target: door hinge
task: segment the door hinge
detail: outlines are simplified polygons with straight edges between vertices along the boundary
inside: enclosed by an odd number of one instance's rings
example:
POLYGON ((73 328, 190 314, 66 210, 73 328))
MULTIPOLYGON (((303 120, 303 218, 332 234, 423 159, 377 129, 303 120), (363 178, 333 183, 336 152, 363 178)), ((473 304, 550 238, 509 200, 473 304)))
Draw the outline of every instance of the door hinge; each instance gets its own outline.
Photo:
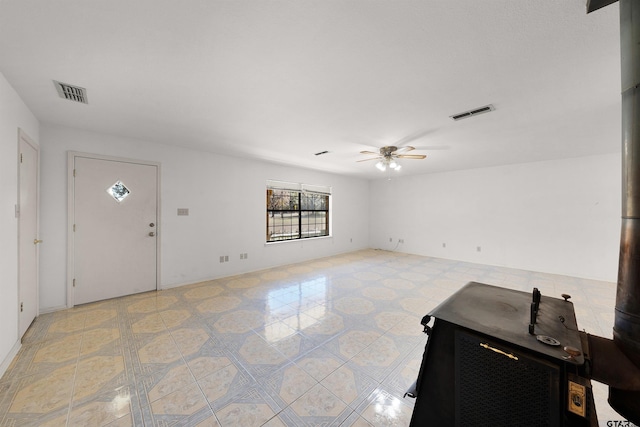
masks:
POLYGON ((74 277, 72 285, 74 288, 76 285, 76 280, 74 277))
POLYGON ((18 204, 16 204, 15 207, 15 218, 19 218, 20 216, 20 208, 18 204))
POLYGON ((73 177, 76 177, 76 169, 73 169, 73 177))
POLYGON ((76 230, 76 224, 73 224, 73 232, 77 231, 76 230))
POLYGON ((23 153, 20 153, 20 163, 23 163, 23 153))
POLYGON ((20 307, 20 311, 23 312, 23 302, 21 302, 20 307))

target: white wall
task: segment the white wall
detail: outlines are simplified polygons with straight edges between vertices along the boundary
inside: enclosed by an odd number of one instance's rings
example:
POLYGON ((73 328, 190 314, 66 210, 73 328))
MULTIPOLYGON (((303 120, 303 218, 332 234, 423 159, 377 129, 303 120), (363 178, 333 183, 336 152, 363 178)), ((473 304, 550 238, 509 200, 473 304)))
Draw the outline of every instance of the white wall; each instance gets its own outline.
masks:
POLYGON ((41 185, 41 235, 46 244, 41 245, 40 304, 44 312, 64 307, 66 302, 67 194, 67 150, 161 162, 161 196, 162 218, 157 231, 161 236, 161 287, 164 288, 317 258, 368 247, 368 214, 369 182, 365 180, 261 162, 230 157, 153 143, 43 124, 41 131, 41 172, 43 177, 41 185), (332 238, 327 238, 265 245, 265 187, 267 179, 332 186, 332 238), (177 208, 189 208, 190 216, 177 216, 177 208), (228 255, 230 261, 221 265, 219 261, 220 255, 228 255), (248 253, 248 260, 240 260, 240 253, 248 253))
POLYGON ((18 230, 18 222, 15 216, 15 207, 18 195, 18 128, 22 128, 30 138, 37 142, 39 138, 39 123, 35 117, 0 72, 0 193, 2 197, 0 201, 0 376, 4 371, 8 363, 19 346, 18 327, 18 244, 17 236, 18 230))
POLYGON ((479 169, 376 180, 371 182, 371 197, 370 238, 372 247, 430 256, 615 282, 617 273, 621 208, 621 162, 619 153, 604 155, 479 169), (398 244, 397 239, 404 239, 405 244, 398 244))

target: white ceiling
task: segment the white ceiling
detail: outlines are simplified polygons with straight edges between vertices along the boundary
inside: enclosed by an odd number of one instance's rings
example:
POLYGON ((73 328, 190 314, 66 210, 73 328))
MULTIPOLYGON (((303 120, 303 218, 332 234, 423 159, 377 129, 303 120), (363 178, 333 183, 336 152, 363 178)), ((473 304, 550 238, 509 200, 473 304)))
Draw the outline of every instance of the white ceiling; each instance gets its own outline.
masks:
POLYGON ((0 0, 0 70, 41 122, 189 147, 234 156, 255 158, 369 178, 380 177, 372 162, 356 163, 362 150, 377 151, 377 146, 410 144, 418 148, 414 153, 428 155, 426 160, 404 160, 402 174, 427 173, 615 152, 620 151, 620 76, 618 3, 586 15, 586 0, 193 0, 0 0), (61 99, 55 90, 52 79, 87 88, 89 106, 61 99), (496 111, 454 123, 448 116, 488 104, 494 104, 496 111), (313 154, 325 150, 330 152, 319 157, 313 154))

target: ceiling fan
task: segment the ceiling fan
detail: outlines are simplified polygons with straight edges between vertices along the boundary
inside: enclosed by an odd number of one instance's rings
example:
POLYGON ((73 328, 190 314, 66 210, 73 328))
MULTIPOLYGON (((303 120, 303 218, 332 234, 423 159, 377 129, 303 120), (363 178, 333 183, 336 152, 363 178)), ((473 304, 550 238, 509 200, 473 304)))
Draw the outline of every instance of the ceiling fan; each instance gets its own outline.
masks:
POLYGON ((398 171, 402 166, 395 159, 422 159, 426 158, 426 155, 418 154, 403 154, 415 149, 415 147, 407 146, 399 148, 395 146, 384 146, 379 149, 379 153, 368 151, 361 151, 360 154, 375 155, 377 156, 375 157, 356 161, 361 162, 373 160, 379 160, 376 166, 380 171, 385 171, 387 167, 398 171))

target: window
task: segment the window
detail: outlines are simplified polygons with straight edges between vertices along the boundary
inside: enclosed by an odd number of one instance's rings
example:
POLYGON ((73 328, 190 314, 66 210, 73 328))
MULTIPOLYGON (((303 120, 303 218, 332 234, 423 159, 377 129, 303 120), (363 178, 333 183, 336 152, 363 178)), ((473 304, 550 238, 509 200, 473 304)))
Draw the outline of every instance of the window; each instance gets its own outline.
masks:
POLYGON ((268 181, 266 194, 267 218, 266 241, 271 242, 329 236, 330 232, 329 224, 330 212, 330 187, 316 186, 275 181, 268 181))
POLYGON ((113 197, 117 202, 121 202, 130 194, 130 190, 119 180, 107 189, 106 188, 107 193, 113 197))

